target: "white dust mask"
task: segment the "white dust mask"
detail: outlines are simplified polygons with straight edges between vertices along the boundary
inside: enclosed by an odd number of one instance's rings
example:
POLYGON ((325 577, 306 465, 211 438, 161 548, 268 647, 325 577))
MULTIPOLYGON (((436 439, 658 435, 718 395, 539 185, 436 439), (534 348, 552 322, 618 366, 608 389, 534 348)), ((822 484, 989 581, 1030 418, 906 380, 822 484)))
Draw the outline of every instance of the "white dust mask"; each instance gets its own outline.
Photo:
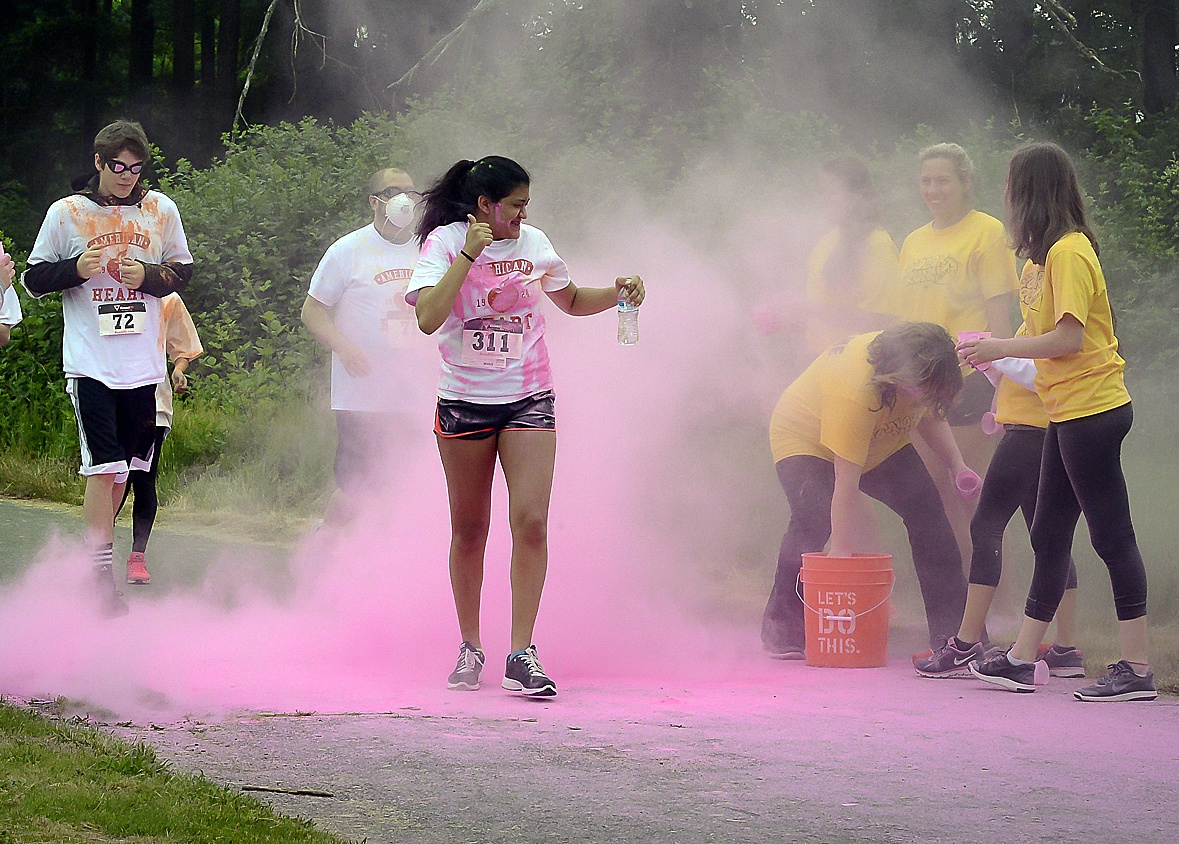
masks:
POLYGON ((385 209, 385 215, 390 224, 398 228, 403 228, 409 225, 413 221, 416 209, 416 204, 411 196, 405 193, 401 193, 386 202, 385 209))

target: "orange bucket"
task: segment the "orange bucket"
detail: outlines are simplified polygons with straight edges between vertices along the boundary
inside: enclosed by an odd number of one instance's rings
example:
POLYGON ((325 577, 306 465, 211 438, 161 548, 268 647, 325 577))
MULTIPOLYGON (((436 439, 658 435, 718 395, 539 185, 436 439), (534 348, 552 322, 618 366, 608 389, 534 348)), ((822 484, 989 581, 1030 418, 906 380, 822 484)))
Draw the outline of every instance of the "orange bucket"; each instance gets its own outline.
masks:
POLYGON ((856 668, 882 667, 886 664, 890 612, 889 601, 895 581, 889 554, 856 554, 850 557, 830 557, 823 553, 802 554, 803 561, 796 590, 801 586, 800 596, 805 608, 806 663, 810 666, 856 668))

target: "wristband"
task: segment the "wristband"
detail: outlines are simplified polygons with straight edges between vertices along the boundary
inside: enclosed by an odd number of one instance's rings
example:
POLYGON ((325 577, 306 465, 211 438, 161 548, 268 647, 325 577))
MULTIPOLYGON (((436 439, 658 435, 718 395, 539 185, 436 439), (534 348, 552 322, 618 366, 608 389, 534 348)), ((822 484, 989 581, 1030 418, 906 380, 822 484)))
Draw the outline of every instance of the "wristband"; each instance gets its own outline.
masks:
POLYGON ((466 250, 460 250, 460 255, 466 259, 473 264, 475 263, 476 259, 464 251, 466 250))

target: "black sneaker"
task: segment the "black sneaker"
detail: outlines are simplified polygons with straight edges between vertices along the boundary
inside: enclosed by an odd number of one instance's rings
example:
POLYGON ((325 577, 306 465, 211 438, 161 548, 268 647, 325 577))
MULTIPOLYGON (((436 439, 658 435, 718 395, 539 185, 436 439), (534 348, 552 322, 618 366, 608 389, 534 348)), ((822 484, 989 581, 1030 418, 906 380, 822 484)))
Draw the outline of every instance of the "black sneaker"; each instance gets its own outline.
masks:
POLYGON ((1049 674, 1047 665, 1042 661, 1029 664, 1013 665, 1007 657, 1007 653, 1000 653, 981 662, 972 662, 969 666, 970 673, 982 681, 994 684, 1015 692, 1034 692, 1037 685, 1046 685, 1049 674))
POLYGON ((768 616, 763 616, 761 635, 763 648, 771 658, 785 660, 801 660, 805 658, 804 636, 799 625, 793 625, 783 621, 772 619, 768 616))
POLYGON ((1055 644, 1039 653, 1039 658, 1048 665, 1051 676, 1065 678, 1083 678, 1085 675, 1084 656, 1077 648, 1062 649, 1055 644))
POLYGON ((557 692, 555 684, 545 673, 538 659, 535 645, 530 645, 527 649, 508 656, 502 687, 507 690, 518 692, 530 696, 555 696, 557 692))
POLYGON ((1081 701, 1104 702, 1147 700, 1154 700, 1158 696, 1152 671, 1143 676, 1137 675, 1127 661, 1123 660, 1109 666, 1107 675, 1097 680, 1095 684, 1074 691, 1074 697, 1081 701))
POLYGON ((455 669, 449 676, 447 684, 449 689, 473 691, 480 688, 482 670, 484 666, 485 658, 483 651, 464 640, 460 646, 460 650, 455 669))
POLYGON ((921 677, 939 678, 970 677, 969 663, 983 660, 983 647, 979 642, 963 649, 963 644, 955 637, 950 637, 942 647, 930 656, 915 658, 913 662, 916 671, 921 677))
POLYGON ((104 564, 95 567, 95 592, 98 602, 99 610, 103 616, 110 618, 120 617, 128 614, 129 608, 115 584, 112 565, 104 564))

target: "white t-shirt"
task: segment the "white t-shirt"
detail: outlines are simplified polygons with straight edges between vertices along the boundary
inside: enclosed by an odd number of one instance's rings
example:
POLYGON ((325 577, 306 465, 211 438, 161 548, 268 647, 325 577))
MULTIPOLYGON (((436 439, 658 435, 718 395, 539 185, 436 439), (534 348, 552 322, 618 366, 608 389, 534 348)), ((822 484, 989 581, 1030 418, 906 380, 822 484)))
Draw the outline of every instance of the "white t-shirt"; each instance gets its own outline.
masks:
MULTIPOLYGON (((524 224, 518 239, 501 239, 486 247, 468 273, 452 310, 438 332, 441 367, 438 397, 484 404, 496 404, 512 402, 552 388, 551 368, 544 340, 545 319, 541 305, 541 293, 565 289, 571 281, 568 269, 542 230, 524 224)), ((437 228, 428 236, 405 298, 411 305, 416 303, 418 290, 436 286, 464 246, 469 223, 457 222, 437 228)))
POLYGON ((332 309, 335 325, 362 350, 372 365, 372 373, 364 378, 354 378, 348 374, 338 354, 332 354, 331 405, 333 410, 373 412, 393 412, 403 409, 407 396, 409 361, 406 352, 416 344, 424 343, 424 337, 418 328, 414 311, 405 301, 405 291, 418 258, 419 248, 415 239, 401 245, 389 242, 371 224, 341 238, 329 247, 312 276, 309 293, 316 300, 332 309))
POLYGON ((0 290, 0 324, 6 325, 10 327, 14 326, 22 321, 23 315, 15 285, 5 290, 0 290))
POLYGON ((29 265, 73 259, 92 246, 101 245, 104 270, 79 286, 62 291, 64 321, 63 366, 66 377, 90 377, 113 389, 128 389, 158 383, 166 377, 165 357, 160 328, 160 299, 126 287, 119 278, 119 260, 124 257, 157 264, 167 262, 192 263, 176 203, 161 193, 150 190, 138 206, 101 206, 81 194, 60 199, 49 208, 29 258, 29 265))

